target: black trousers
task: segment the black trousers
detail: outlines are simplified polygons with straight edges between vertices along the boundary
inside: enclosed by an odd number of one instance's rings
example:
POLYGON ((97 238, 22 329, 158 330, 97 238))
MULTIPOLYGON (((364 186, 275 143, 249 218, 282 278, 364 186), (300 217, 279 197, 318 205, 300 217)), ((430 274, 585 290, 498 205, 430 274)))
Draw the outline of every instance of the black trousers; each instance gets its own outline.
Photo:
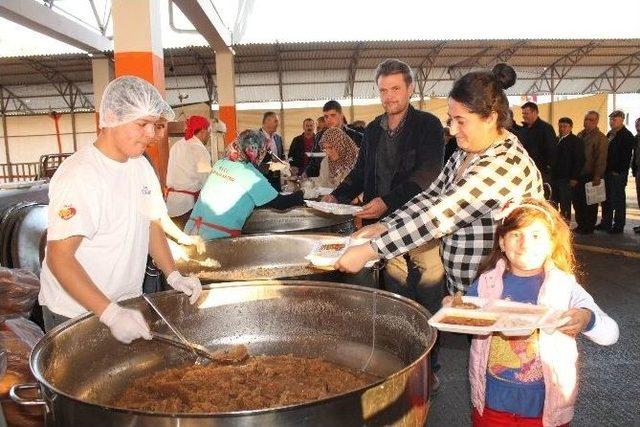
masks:
POLYGON ((598 209, 598 204, 588 205, 586 203, 586 199, 585 184, 593 180, 592 175, 585 175, 579 178, 579 182, 574 189, 574 195, 573 202, 575 213, 575 217, 578 227, 586 231, 593 231, 596 225, 598 209))
POLYGON ((571 218, 572 189, 570 186, 569 179, 553 179, 551 185, 552 189, 551 202, 560 212, 567 222, 570 222, 571 218))

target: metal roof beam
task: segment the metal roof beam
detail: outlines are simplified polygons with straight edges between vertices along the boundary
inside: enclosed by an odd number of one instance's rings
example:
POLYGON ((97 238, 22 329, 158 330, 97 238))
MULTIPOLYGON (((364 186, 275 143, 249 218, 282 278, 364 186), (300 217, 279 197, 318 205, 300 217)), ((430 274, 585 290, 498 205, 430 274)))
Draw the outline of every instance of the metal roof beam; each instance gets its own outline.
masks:
POLYGON ((92 31, 84 26, 53 11, 48 7, 34 0, 0 0, 0 16, 35 31, 88 52, 97 53, 113 49, 113 44, 109 39, 98 33, 92 31))
POLYGON ((18 96, 6 87, 0 86, 0 114, 4 115, 8 112, 24 112, 33 114, 34 112, 21 97, 18 96), (11 110, 7 110, 10 102, 12 103, 14 108, 11 110))
POLYGON ((234 53, 231 47, 233 41, 231 32, 227 26, 225 25, 212 2, 208 1, 209 7, 206 6, 207 2, 203 0, 170 0, 176 5, 189 20, 195 28, 205 39, 216 52, 226 52, 234 53))
POLYGON ((428 52, 418 67, 417 66, 416 77, 417 85, 414 85, 414 93, 420 94, 421 99, 424 98, 426 82, 428 81, 431 72, 435 66, 436 59, 441 53, 446 46, 446 42, 442 42, 428 49, 428 52))
POLYGON ((195 60, 198 67, 204 83, 205 89, 207 92, 208 99, 210 104, 217 102, 218 95, 217 94, 217 88, 209 65, 206 61, 200 54, 198 51, 192 48, 188 48, 195 60))
POLYGON ((639 51, 626 57, 608 68, 592 81, 589 84, 583 91, 585 93, 604 92, 608 91, 617 92, 625 81, 632 76, 634 72, 640 68, 640 51, 639 51))
POLYGON ((23 58, 22 60, 47 79, 54 87, 62 97, 71 110, 77 107, 87 109, 95 109, 92 103, 84 93, 74 82, 70 80, 63 74, 56 69, 40 62, 32 58, 23 58), (81 104, 77 104, 78 100, 81 104))
POLYGON ((484 49, 478 52, 466 59, 450 67, 448 71, 451 77, 455 80, 477 67, 489 68, 494 66, 499 63, 505 63, 522 47, 527 44, 527 40, 521 40, 510 46, 502 50, 495 55, 491 56, 486 54, 491 48, 484 49), (491 59, 484 63, 481 59, 486 57, 490 57, 491 59))
POLYGON ((564 55, 558 59, 544 70, 540 77, 536 79, 529 89, 524 94, 535 94, 547 92, 554 94, 559 84, 566 76, 572 68, 576 65, 593 50, 598 46, 598 42, 591 42, 586 45, 579 47, 564 55))
POLYGON ((345 98, 352 97, 354 92, 355 79, 359 61, 361 49, 363 45, 363 42, 358 42, 354 50, 348 69, 347 80, 345 84, 345 88, 344 93, 345 98))

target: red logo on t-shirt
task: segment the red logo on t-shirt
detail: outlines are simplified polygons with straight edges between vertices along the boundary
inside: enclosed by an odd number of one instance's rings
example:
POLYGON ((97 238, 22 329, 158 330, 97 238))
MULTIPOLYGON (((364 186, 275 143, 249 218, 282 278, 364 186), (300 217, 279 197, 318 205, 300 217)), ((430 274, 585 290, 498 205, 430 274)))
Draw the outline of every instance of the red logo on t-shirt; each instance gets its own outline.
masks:
POLYGON ((67 220, 71 218, 76 214, 76 209, 72 206, 68 205, 64 205, 63 208, 58 211, 58 214, 63 220, 67 220))

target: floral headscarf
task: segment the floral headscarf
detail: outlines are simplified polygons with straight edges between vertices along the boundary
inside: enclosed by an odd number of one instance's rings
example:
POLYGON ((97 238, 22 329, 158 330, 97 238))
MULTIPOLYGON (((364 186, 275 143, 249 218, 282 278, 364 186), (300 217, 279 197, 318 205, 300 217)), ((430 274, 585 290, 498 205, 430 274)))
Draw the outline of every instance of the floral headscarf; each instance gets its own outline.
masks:
POLYGON ((257 167, 262 162, 267 152, 266 145, 266 141, 262 132, 253 129, 249 129, 240 133, 236 139, 228 146, 226 156, 230 161, 250 162, 257 167))
POLYGON ((326 129, 323 133, 319 141, 320 147, 324 150, 327 145, 331 146, 338 152, 338 159, 333 161, 327 159, 330 175, 332 177, 343 177, 347 175, 355 165, 358 154, 358 148, 350 137, 340 128, 335 128, 331 127, 326 129))

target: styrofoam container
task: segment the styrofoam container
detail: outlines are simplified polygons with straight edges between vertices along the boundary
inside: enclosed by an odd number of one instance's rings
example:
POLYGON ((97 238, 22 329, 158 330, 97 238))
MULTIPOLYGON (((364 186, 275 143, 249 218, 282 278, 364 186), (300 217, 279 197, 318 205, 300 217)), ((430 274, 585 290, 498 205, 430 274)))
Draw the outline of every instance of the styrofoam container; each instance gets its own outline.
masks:
POLYGON ((545 333, 550 333, 567 322, 568 318, 561 317, 563 313, 545 306, 515 302, 500 299, 496 300, 489 300, 476 297, 464 296, 463 302, 476 304, 479 309, 458 308, 447 306, 443 307, 429 319, 429 325, 441 331, 479 335, 486 335, 497 332, 507 336, 528 336, 537 329, 542 329, 545 333), (478 326, 460 325, 442 322, 448 316, 485 319, 495 319, 494 324, 487 326, 478 326))
POLYGON ((353 215, 358 212, 362 211, 363 208, 360 206, 332 203, 312 201, 313 200, 306 200, 305 203, 308 206, 314 209, 327 213, 338 215, 353 215))

